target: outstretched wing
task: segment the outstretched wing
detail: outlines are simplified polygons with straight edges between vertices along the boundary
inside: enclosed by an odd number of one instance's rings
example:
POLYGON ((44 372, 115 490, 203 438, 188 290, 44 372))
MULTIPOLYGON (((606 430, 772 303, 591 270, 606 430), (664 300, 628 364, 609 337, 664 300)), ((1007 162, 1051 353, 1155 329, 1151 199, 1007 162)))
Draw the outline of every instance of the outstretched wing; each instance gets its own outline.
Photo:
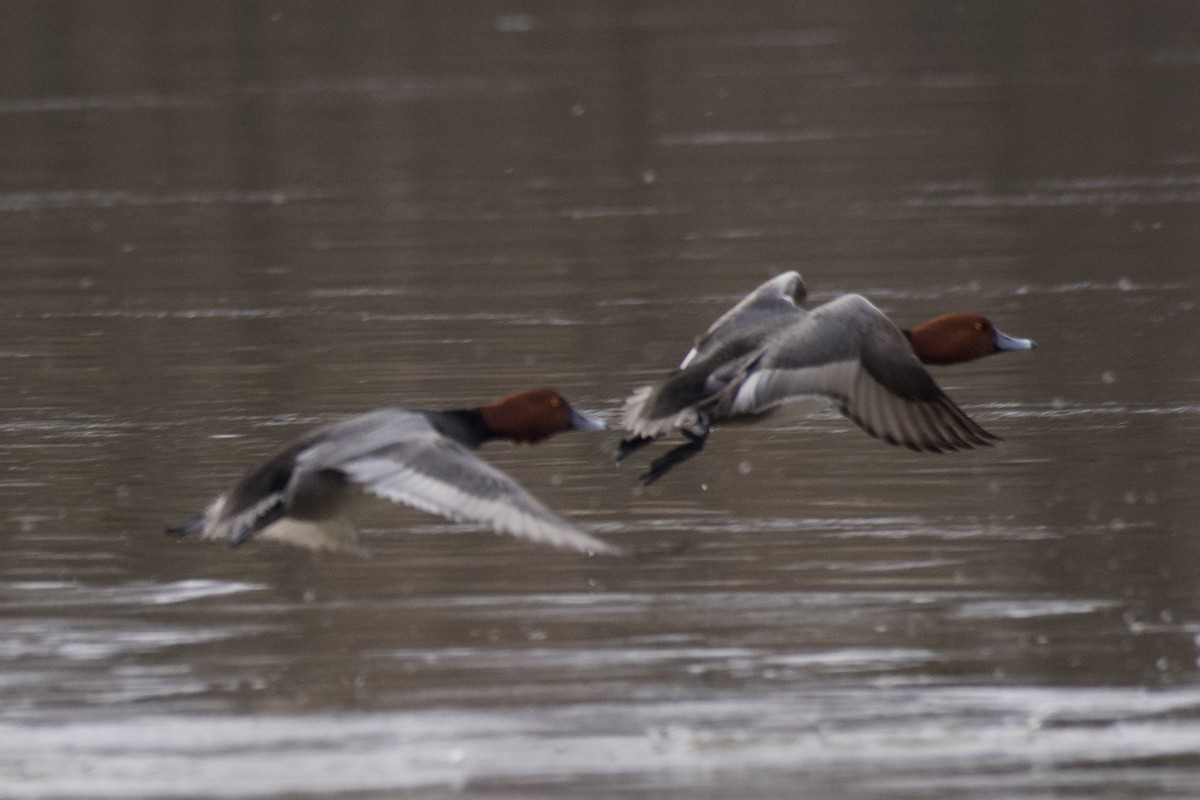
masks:
POLYGON ((337 466, 348 480, 359 485, 368 493, 457 521, 477 523, 522 539, 587 553, 617 553, 618 549, 587 534, 558 517, 510 477, 485 462, 457 443, 432 433, 426 436, 414 436, 342 462, 337 466))
POLYGON ((704 359, 733 340, 746 339, 756 342, 770 331, 780 328, 792 322, 798 314, 805 313, 796 305, 806 298, 806 290, 799 274, 793 270, 781 274, 763 283, 717 319, 696 342, 680 364, 680 369, 684 369, 694 361, 704 359))
POLYGON ((808 314, 795 304, 806 296, 800 275, 793 271, 781 274, 759 286, 714 322, 698 340, 677 369, 656 385, 640 387, 625 400, 621 425, 637 439, 654 438, 675 429, 699 431, 707 428, 709 411, 721 392, 747 361, 755 358, 764 343, 808 314))
POLYGON ((731 383, 717 413, 758 413, 787 402, 815 395, 831 398, 842 413, 873 436, 911 449, 938 452, 988 445, 997 438, 973 421, 946 395, 913 352, 902 332, 880 311, 859 295, 846 295, 819 308, 779 335, 745 374, 731 383))

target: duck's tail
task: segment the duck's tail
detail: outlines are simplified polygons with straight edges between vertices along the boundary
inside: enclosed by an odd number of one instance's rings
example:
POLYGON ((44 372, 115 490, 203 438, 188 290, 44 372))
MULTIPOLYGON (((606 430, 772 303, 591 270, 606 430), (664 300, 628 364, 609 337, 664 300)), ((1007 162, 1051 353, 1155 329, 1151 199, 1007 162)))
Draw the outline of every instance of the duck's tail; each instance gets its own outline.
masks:
POLYGON ((199 535, 204 530, 206 517, 205 513, 201 512, 194 515, 185 521, 176 525, 170 526, 165 529, 165 533, 176 538, 182 538, 189 535, 199 535))
POLYGON ((626 440, 654 439, 676 430, 707 428, 707 417, 714 398, 707 396, 700 387, 691 386, 695 381, 693 376, 677 373, 664 384, 639 388, 626 400, 622 415, 622 427, 631 434, 626 440))
POLYGON ((650 385, 637 388, 625 401, 621 417, 621 426, 637 438, 653 438, 663 432, 649 429, 656 426, 649 425, 652 421, 648 412, 648 404, 657 387, 650 385))
POLYGON ((227 502, 225 496, 219 496, 202 512, 195 515, 184 522, 167 528, 166 534, 178 538, 194 534, 204 539, 224 539, 233 547, 237 547, 263 529, 284 516, 284 505, 280 494, 275 492, 253 506, 235 514, 227 514, 227 502))

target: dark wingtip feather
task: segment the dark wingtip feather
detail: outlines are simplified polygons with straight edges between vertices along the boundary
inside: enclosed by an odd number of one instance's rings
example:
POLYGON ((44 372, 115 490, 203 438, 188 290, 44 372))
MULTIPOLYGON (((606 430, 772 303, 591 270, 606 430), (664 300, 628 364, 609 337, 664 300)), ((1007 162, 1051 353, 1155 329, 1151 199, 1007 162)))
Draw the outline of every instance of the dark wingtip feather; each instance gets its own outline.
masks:
POLYGON ((904 447, 915 452, 943 453, 964 451, 983 446, 991 446, 1004 439, 985 430, 942 394, 937 403, 918 407, 924 416, 924 422, 936 435, 936 439, 926 436, 912 438, 900 437, 889 431, 879 429, 864 416, 851 413, 849 407, 844 403, 839 405, 839 410, 869 435, 894 446, 904 447))

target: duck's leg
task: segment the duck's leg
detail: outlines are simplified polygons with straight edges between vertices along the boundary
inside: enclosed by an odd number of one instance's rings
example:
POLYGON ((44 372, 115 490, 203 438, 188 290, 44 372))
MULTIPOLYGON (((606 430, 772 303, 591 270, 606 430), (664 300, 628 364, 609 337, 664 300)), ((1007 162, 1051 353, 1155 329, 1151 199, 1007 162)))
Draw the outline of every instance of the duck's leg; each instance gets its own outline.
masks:
POLYGON ((681 430, 687 441, 671 450, 662 456, 652 461, 648 470, 639 477, 643 486, 648 486, 678 464, 694 456, 703 449, 709 431, 706 429, 701 432, 695 433, 685 430, 681 430))
POLYGON ((613 455, 615 461, 620 461, 630 454, 638 450, 655 441, 655 437, 641 436, 635 435, 622 439, 613 455))

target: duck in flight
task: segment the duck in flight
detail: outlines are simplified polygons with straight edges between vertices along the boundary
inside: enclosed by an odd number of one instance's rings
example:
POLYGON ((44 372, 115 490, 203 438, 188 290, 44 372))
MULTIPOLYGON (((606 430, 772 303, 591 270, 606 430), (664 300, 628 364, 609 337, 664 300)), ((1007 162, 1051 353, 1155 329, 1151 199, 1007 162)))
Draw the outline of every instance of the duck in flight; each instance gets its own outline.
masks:
POLYGON ((480 408, 438 411, 383 408, 312 431, 247 473, 226 493, 216 498, 206 510, 167 532, 177 536, 196 534, 205 539, 221 539, 236 547, 252 538, 278 540, 313 549, 360 551, 357 533, 347 516, 358 501, 373 496, 462 522, 474 523, 529 541, 590 554, 619 552, 616 548, 584 532, 560 518, 507 475, 479 458, 473 451, 488 440, 503 439, 532 444, 566 430, 602 430, 603 422, 572 408, 562 396, 549 388, 521 390, 480 408))
POLYGON ((809 311, 798 307, 807 295, 800 275, 791 270, 763 283, 712 324, 673 372, 658 384, 637 389, 625 402, 621 424, 628 433, 615 452, 618 461, 669 432, 679 431, 687 441, 652 462, 640 479, 647 486, 678 464, 701 451, 713 422, 758 416, 786 403, 814 396, 830 399, 839 411, 872 436, 918 451, 946 452, 987 445, 998 439, 965 414, 939 387, 924 365, 961 363, 999 352, 1033 349, 1035 342, 1003 334, 982 314, 958 313, 936 317, 910 330, 902 330, 862 295, 846 294, 809 311))

